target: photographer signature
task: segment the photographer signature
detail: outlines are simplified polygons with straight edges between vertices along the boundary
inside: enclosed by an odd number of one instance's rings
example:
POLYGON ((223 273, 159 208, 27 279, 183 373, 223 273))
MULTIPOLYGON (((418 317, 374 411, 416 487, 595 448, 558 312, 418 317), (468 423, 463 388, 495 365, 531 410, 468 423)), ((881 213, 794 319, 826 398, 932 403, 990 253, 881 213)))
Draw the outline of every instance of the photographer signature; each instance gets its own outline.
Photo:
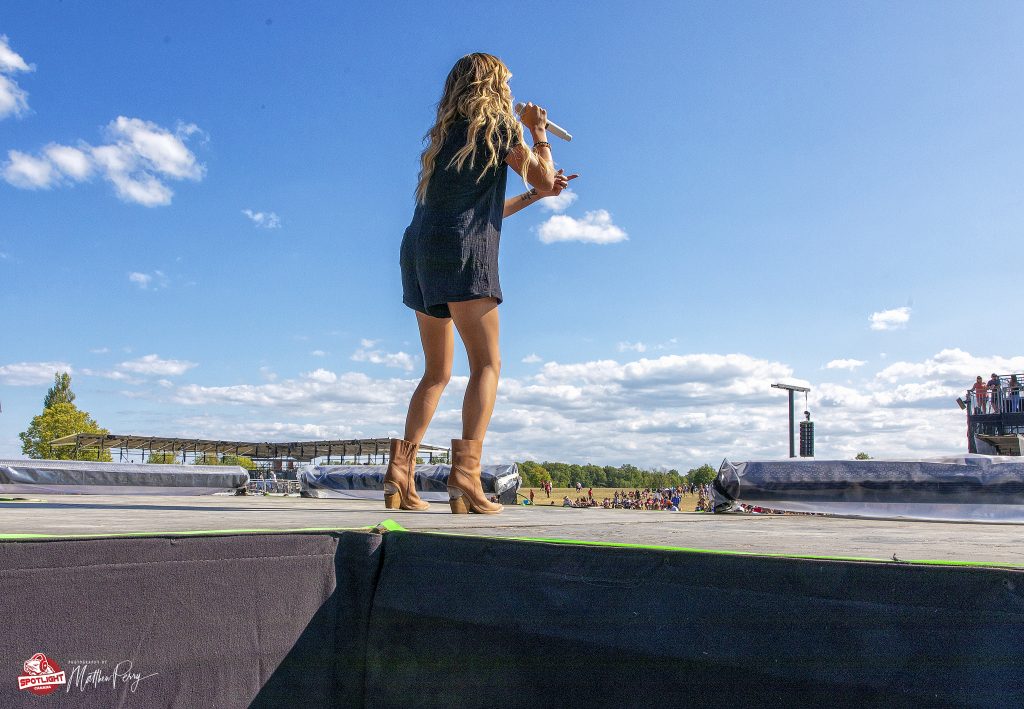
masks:
POLYGON ((118 685, 127 686, 130 692, 134 693, 141 682, 160 673, 153 673, 145 675, 132 671, 133 663, 129 660, 125 660, 116 664, 110 672, 106 673, 100 668, 90 670, 88 664, 76 665, 69 671, 66 692, 70 693, 73 686, 82 692, 90 688, 96 689, 103 684, 110 684, 112 689, 116 689, 118 685))

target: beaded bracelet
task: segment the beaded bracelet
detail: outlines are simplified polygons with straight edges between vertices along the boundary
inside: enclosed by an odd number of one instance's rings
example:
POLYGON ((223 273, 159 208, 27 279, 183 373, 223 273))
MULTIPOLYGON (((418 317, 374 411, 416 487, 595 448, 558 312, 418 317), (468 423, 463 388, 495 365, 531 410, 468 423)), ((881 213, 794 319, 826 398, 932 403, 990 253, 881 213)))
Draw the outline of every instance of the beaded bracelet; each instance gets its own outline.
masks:
POLYGON ((536 149, 542 147, 546 147, 550 149, 550 143, 546 141, 540 141, 536 143, 532 146, 536 149))

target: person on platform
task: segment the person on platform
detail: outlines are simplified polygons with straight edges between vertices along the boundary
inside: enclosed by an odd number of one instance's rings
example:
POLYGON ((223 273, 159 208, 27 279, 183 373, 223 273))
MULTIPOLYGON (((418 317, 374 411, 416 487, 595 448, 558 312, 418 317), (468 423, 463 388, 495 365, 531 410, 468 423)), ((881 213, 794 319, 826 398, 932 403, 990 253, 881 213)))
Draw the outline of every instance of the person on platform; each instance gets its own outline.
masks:
POLYGON ((1021 386, 1017 375, 1015 374, 1011 376, 1008 387, 1009 391, 1009 395, 1010 411, 1014 413, 1021 413, 1021 386))
POLYGON ((974 393, 975 401, 975 414, 983 414, 987 413, 988 390, 982 376, 978 375, 972 388, 974 393))
POLYGON ((1001 381, 999 377, 996 373, 992 373, 990 378, 987 383, 987 387, 990 401, 990 408, 993 413, 999 413, 1002 409, 1001 381))
POLYGON ((384 481, 386 507, 420 511, 429 507, 414 490, 413 459, 451 375, 456 329, 468 354, 470 373, 462 408, 462 438, 452 440, 451 468, 447 484, 452 513, 500 513, 503 506, 486 498, 479 479, 482 446, 493 410, 500 369, 498 305, 503 301, 498 274, 498 248, 503 219, 543 198, 560 194, 575 177, 555 170, 546 131, 546 110, 528 102, 517 121, 509 81, 512 74, 499 58, 477 52, 460 58, 448 74, 432 128, 425 134, 413 218, 402 239, 400 261, 404 303, 415 311, 425 362, 424 374, 409 403, 403 439, 392 439, 390 460, 384 481), (505 200, 507 169, 510 165, 532 188, 517 196, 505 200), (528 147, 522 125, 529 131, 533 147, 528 147))

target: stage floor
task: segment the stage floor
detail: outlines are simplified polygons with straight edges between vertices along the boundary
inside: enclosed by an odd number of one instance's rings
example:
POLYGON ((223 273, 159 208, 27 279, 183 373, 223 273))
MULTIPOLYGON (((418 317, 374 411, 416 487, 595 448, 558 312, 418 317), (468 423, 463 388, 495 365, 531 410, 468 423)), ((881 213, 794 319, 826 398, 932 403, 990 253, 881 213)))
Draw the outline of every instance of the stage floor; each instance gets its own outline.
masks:
POLYGON ((544 505, 507 507, 500 516, 452 515, 445 504, 434 504, 426 513, 385 510, 382 501, 341 500, 274 496, 114 496, 44 495, 37 501, 0 501, 0 540, 36 535, 66 536, 237 530, 349 529, 374 526, 389 517, 408 530, 485 536, 553 539, 651 545, 732 552, 859 558, 908 561, 933 560, 1024 566, 1020 525, 865 520, 812 516, 742 515, 564 508, 544 505))

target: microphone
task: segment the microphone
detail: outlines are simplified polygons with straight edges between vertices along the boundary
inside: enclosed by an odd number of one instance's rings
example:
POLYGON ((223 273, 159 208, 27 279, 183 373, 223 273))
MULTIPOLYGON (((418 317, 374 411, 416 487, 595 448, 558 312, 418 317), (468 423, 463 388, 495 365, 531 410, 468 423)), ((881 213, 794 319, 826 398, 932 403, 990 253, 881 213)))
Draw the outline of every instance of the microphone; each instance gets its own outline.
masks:
MULTIPOLYGON (((554 123, 549 121, 546 126, 547 130, 557 137, 558 137, 568 142, 572 140, 572 135, 563 128, 554 123)), ((526 104, 522 102, 518 102, 513 106, 517 114, 521 114, 524 109, 526 104)))

